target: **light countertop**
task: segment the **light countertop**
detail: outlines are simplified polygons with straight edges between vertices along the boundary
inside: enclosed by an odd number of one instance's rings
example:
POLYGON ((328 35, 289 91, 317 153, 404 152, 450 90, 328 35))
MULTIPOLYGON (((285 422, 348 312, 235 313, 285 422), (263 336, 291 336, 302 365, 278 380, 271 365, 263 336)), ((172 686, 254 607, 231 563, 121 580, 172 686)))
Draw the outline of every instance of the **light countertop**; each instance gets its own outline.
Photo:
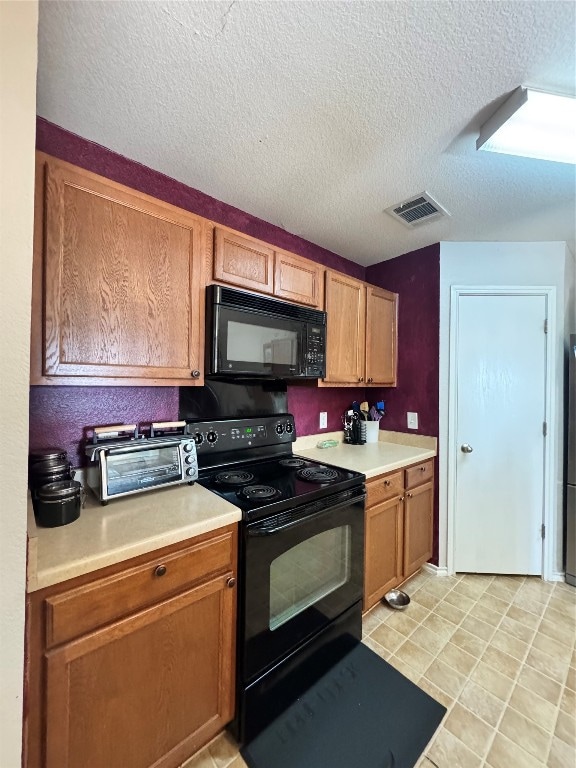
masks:
POLYGON ((85 505, 78 520, 66 525, 53 528, 43 528, 36 525, 30 499, 28 507, 28 560, 27 591, 31 592, 176 543, 239 521, 242 517, 239 509, 197 484, 190 486, 186 484, 144 493, 110 501, 108 505, 102 506, 88 490, 85 505))
POLYGON ((293 452, 302 457, 360 472, 368 479, 433 457, 437 454, 436 438, 426 436, 380 430, 378 442, 361 445, 349 445, 342 442, 343 432, 326 433, 298 438, 293 445, 293 452), (338 446, 323 449, 316 447, 319 440, 338 440, 338 446))
MULTIPOLYGON (((88 490, 85 505, 78 520, 67 525, 54 528, 43 528, 36 525, 31 502, 28 506, 28 568, 27 591, 32 592, 105 567, 217 529, 241 520, 241 510, 196 483, 171 487, 114 500, 103 507, 88 490)), ((360 472, 369 478, 434 457, 436 453, 436 438, 380 430, 378 442, 359 446, 342 444, 343 432, 326 433, 298 438, 293 445, 293 452, 297 455, 360 472), (337 447, 322 449, 315 447, 319 441, 328 439, 338 440, 337 447)))

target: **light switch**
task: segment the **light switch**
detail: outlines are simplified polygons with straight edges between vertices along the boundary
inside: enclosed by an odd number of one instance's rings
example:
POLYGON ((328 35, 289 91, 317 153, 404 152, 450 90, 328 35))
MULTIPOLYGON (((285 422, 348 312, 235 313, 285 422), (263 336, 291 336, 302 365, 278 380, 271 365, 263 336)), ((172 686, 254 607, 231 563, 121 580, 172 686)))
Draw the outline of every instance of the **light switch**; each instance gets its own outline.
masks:
POLYGON ((407 427, 410 429, 418 429, 418 412, 407 412, 407 427))

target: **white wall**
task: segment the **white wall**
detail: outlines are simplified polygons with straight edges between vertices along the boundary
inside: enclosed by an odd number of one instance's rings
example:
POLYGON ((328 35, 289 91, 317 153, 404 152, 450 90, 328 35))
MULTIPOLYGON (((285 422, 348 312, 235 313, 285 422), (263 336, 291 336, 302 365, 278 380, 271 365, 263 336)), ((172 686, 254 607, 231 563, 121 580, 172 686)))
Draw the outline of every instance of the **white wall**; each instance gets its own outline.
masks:
POLYGON ((21 765, 26 555, 26 519, 28 428, 30 305, 32 248, 38 4, 36 0, 25 2, 1 0, 0 5, 0 166, 2 170, 0 178, 0 358, 2 362, 0 386, 0 580, 1 588, 0 629, 0 768, 16 768, 21 765))
POLYGON ((505 243, 485 242, 464 243, 446 242, 440 246, 440 339, 439 414, 440 428, 439 443, 440 469, 439 566, 447 566, 447 511, 448 403, 450 296, 450 286, 554 286, 557 292, 556 299, 556 383, 554 395, 554 464, 553 473, 555 481, 553 509, 555 510, 556 536, 553 543, 554 557, 550 569, 558 574, 562 569, 562 508, 564 409, 563 404, 563 371, 569 321, 574 312, 574 259, 564 242, 518 243, 505 243))

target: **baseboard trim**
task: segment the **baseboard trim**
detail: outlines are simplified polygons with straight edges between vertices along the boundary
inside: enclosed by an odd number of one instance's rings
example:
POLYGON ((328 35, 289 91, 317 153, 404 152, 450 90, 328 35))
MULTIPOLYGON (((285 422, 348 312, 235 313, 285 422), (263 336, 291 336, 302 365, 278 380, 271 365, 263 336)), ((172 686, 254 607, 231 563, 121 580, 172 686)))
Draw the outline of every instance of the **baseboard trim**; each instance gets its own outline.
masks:
POLYGON ((565 572, 563 571, 553 571, 549 578, 548 577, 547 581, 556 582, 564 582, 565 580, 565 572))
POLYGON ((425 563, 422 567, 423 570, 435 576, 440 577, 444 577, 448 576, 448 571, 447 567, 442 567, 429 563, 425 563))

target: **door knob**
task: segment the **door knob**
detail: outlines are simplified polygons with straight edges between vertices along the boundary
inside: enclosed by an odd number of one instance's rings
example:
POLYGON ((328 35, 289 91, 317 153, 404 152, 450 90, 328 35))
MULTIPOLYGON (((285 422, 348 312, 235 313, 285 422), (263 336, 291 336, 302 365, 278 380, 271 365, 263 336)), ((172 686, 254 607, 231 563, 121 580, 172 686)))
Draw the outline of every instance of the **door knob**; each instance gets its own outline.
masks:
POLYGON ((470 445, 465 443, 461 445, 461 451, 464 453, 469 453, 473 452, 473 449, 470 445))

